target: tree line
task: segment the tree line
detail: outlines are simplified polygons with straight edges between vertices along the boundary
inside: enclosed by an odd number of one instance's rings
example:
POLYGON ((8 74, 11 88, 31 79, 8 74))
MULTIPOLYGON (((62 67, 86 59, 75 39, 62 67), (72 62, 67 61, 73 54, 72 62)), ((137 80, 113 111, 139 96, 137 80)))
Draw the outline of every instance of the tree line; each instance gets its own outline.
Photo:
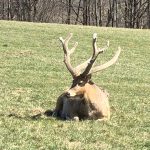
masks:
POLYGON ((117 27, 134 28, 150 28, 150 0, 0 0, 0 19, 5 20, 15 20, 20 21, 39 22, 56 23, 71 24, 77 24, 97 26, 117 27))

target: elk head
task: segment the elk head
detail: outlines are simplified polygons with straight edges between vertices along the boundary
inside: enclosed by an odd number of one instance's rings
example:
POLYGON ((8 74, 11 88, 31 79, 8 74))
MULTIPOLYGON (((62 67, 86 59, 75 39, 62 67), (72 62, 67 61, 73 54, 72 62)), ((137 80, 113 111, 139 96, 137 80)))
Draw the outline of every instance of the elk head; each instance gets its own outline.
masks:
POLYGON ((96 43, 97 39, 97 35, 95 32, 93 35, 93 39, 92 43, 93 49, 93 53, 91 57, 88 60, 74 68, 72 66, 70 60, 70 56, 74 51, 76 48, 78 44, 76 41, 75 45, 70 49, 68 48, 68 44, 73 34, 71 33, 70 33, 65 40, 61 37, 59 38, 62 44, 64 53, 64 62, 67 68, 71 74, 73 79, 72 85, 70 89, 68 90, 67 91, 67 95, 72 97, 73 96, 80 95, 82 94, 87 97, 91 92, 93 96, 95 94, 97 94, 95 88, 97 88, 93 85, 95 85, 91 80, 91 76, 92 74, 105 69, 114 64, 117 60, 119 55, 120 55, 121 49, 122 48, 118 47, 118 50, 112 59, 105 63, 101 65, 93 67, 94 65, 95 60, 97 59, 98 55, 103 53, 109 46, 109 40, 107 43, 105 47, 103 48, 98 48, 96 43))

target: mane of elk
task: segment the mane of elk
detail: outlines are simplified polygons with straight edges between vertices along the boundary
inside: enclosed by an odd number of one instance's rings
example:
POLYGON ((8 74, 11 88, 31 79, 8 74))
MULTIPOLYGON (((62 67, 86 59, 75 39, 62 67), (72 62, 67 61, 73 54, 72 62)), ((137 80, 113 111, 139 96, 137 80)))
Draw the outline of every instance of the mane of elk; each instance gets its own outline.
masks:
POLYGON ((110 109, 109 105, 108 96, 109 94, 104 90, 91 81, 91 76, 92 74, 107 68, 108 67, 114 64, 117 60, 121 50, 118 46, 118 50, 113 58, 104 64, 94 67, 93 66, 94 63, 99 54, 103 53, 109 46, 109 40, 104 48, 98 48, 96 43, 97 39, 97 35, 95 32, 93 35, 93 53, 91 57, 85 62, 81 64, 74 68, 72 66, 70 62, 70 56, 74 51, 78 44, 77 41, 72 49, 68 49, 68 43, 71 38, 73 34, 71 33, 70 33, 65 40, 61 37, 59 38, 62 44, 64 53, 64 62, 67 68, 71 74, 73 79, 71 87, 66 91, 62 94, 61 94, 57 100, 56 106, 53 113, 53 116, 56 116, 66 120, 70 119, 72 120, 87 119, 106 120, 110 119, 110 109))

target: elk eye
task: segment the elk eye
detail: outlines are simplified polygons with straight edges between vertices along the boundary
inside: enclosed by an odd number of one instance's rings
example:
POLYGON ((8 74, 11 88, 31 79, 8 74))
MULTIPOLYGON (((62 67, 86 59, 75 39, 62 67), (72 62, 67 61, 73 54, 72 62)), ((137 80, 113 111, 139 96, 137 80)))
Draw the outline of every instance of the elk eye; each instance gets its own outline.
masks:
POLYGON ((78 84, 79 86, 83 86, 84 84, 83 80, 82 82, 81 80, 78 84))

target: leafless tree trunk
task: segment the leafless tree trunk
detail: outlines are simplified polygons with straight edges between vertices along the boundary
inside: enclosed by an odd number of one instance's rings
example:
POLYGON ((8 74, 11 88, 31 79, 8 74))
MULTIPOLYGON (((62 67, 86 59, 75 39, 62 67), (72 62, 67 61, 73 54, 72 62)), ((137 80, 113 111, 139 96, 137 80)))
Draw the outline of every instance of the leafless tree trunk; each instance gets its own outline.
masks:
POLYGON ((98 14, 97 7, 98 9, 97 4, 97 0, 95 0, 95 14, 94 12, 95 18, 95 25, 98 26, 98 14))
POLYGON ((115 4, 116 8, 115 11, 116 9, 115 13, 116 17, 116 27, 118 27, 118 5, 117 0, 115 0, 115 4))
POLYGON ((77 10, 77 16, 76 17, 75 24, 77 24, 79 19, 80 9, 81 4, 81 0, 79 0, 79 2, 77 10))
POLYGON ((99 26, 102 26, 102 0, 99 0, 98 4, 99 14, 99 26))
POLYGON ((73 0, 18 0, 0 0, 0 19, 11 20, 26 21, 49 22, 73 24, 93 25, 100 26, 105 26, 133 28, 150 28, 150 0, 73 0))
POLYGON ((1 10, 2 14, 2 19, 5 19, 4 10, 5 12, 5 7, 4 0, 3 0, 1 6, 2 4, 2 12, 1 10))
POLYGON ((87 3, 88 0, 83 0, 83 25, 87 25, 88 24, 87 13, 87 5, 88 1, 87 3))
POLYGON ((91 11, 90 8, 91 10, 91 0, 88 0, 87 11, 87 19, 88 25, 91 25, 91 13, 90 15, 91 11))
POLYGON ((71 12, 72 4, 72 0, 66 0, 67 8, 68 11, 66 23, 69 24, 70 24, 71 18, 71 12))
POLYGON ((106 26, 110 26, 109 25, 112 19, 112 7, 111 0, 109 0, 109 9, 107 11, 107 21, 106 26))
POLYGON ((147 0, 147 25, 150 30, 150 0, 147 0))

